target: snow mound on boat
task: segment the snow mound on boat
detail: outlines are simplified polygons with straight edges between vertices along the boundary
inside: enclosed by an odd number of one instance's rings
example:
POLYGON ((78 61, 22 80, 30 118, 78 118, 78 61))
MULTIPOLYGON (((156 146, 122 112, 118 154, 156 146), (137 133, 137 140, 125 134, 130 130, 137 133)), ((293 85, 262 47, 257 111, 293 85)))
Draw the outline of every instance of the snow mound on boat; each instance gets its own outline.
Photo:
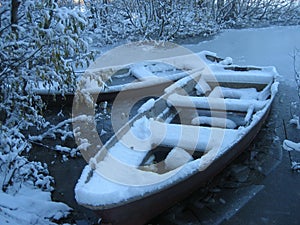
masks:
POLYGON ((187 152, 183 149, 178 147, 175 147, 170 151, 165 160, 165 166, 166 170, 172 170, 177 168, 187 163, 188 162, 193 160, 193 157, 187 152))

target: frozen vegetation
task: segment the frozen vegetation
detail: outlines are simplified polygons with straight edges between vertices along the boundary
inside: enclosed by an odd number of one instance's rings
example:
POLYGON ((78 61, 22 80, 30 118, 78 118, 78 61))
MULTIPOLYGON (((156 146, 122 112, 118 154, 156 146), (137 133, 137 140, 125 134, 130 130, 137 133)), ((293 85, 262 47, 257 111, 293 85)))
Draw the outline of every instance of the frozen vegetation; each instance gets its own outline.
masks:
MULTIPOLYGON (((0 185, 1 203, 0 218, 1 224, 50 224, 54 221, 66 216, 71 208, 61 203, 51 202, 51 195, 53 180, 49 173, 46 165, 39 162, 29 161, 24 155, 30 151, 34 138, 28 136, 28 128, 33 127, 39 130, 48 129, 47 135, 51 133, 50 125, 43 116, 44 105, 39 97, 33 91, 40 80, 44 80, 47 84, 58 83, 57 88, 63 93, 68 91, 74 84, 74 70, 76 66, 83 66, 93 56, 88 50, 88 40, 82 38, 82 34, 87 24, 85 16, 79 12, 58 6, 54 1, 42 1, 28 0, 24 1, 12 0, 5 0, 0 3, 0 121, 1 128, 0 137, 0 185)), ((58 145, 57 149, 63 150, 58 145)))
POLYGON ((285 1, 277 0, 209 0, 193 0, 189 1, 179 0, 169 0, 165 1, 155 0, 150 1, 132 0, 125 1, 119 0, 112 1, 102 0, 97 1, 84 1, 91 4, 86 9, 88 14, 92 21, 90 22, 92 32, 97 34, 97 44, 102 45, 106 43, 113 43, 117 41, 127 39, 136 41, 142 39, 169 40, 197 36, 209 36, 223 29, 232 28, 241 28, 259 26, 297 24, 299 23, 299 2, 290 0, 285 1))
MULTIPOLYGON (((108 44, 139 40, 179 40, 185 37, 203 37, 211 35, 228 28, 236 28, 257 27, 273 25, 299 25, 299 1, 262 0, 194 0, 190 1, 176 0, 160 1, 156 0, 148 1, 133 0, 123 1, 119 0, 111 1, 103 0, 91 1, 85 0, 86 5, 78 8, 72 1, 4 0, 0 2, 0 129, 0 224, 51 224, 68 214, 70 208, 64 204, 51 201, 51 193, 54 180, 49 173, 46 165, 39 162, 29 161, 25 154, 29 154, 33 143, 41 143, 46 136, 63 140, 72 136, 69 119, 56 125, 49 124, 43 116, 44 105, 39 97, 33 92, 42 82, 46 85, 55 86, 60 93, 72 92, 80 70, 87 67, 89 63, 94 57, 95 53, 91 51, 90 47, 98 50, 108 44), (28 136, 28 130, 33 127, 38 130, 39 134, 28 136)), ((283 31, 299 37, 299 27, 278 27, 261 34, 261 40, 268 39, 285 54, 288 41, 274 38, 283 31), (278 44, 279 40, 285 43, 278 44)), ((54 149, 72 157, 77 156, 79 149, 56 145, 54 149)), ((231 43, 229 35, 226 40, 219 43, 220 49, 207 49, 236 57, 242 57, 241 53, 228 54, 221 46, 231 43)), ((279 64, 283 74, 291 72, 284 69, 291 63, 284 55, 279 64)), ((271 53, 264 52, 269 58, 268 64, 273 61, 278 63, 277 56, 271 53)), ((295 114, 290 122, 299 126, 299 114, 295 114)), ((244 42, 234 43, 234 48, 243 48, 247 47, 244 42)), ((295 66, 296 80, 299 88, 299 69, 295 66)), ((239 35, 252 35, 253 30, 247 30, 239 35)), ((300 56, 296 50, 295 61, 300 56)), ((83 143, 82 149, 89 143, 83 143)), ((88 118, 77 118, 84 120, 88 118)))
MULTIPOLYGON (((297 107, 300 101, 300 62, 299 55, 300 51, 297 47, 294 51, 293 57, 294 75, 298 97, 298 103, 296 102, 291 102, 291 108, 295 108, 296 110, 292 116, 292 117, 289 122, 291 124, 295 126, 295 129, 300 129, 300 122, 299 117, 300 113, 298 108, 297 107)), ((299 171, 300 169, 300 162, 299 162, 292 160, 290 151, 300 152, 300 142, 296 143, 290 140, 284 140, 283 143, 283 148, 287 151, 289 152, 289 156, 291 161, 291 168, 294 170, 299 171)))

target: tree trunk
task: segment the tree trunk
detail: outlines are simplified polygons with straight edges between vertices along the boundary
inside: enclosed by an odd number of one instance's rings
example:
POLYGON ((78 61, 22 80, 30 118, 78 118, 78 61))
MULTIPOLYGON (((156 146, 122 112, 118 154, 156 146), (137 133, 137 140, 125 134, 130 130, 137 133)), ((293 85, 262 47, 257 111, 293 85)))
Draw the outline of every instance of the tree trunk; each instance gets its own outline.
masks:
POLYGON ((16 28, 17 27, 13 26, 18 24, 18 11, 20 3, 19 0, 12 0, 11 3, 11 19, 12 31, 16 32, 16 28))

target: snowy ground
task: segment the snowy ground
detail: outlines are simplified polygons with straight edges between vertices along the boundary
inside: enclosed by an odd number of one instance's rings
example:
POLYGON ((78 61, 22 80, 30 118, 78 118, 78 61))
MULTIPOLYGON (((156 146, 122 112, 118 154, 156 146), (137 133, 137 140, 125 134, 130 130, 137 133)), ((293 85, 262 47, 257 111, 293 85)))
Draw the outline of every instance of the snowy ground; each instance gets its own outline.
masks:
MULTIPOLYGON (((222 205, 219 212, 227 211, 213 221, 219 223, 227 219, 231 218, 227 224, 236 224, 246 220, 251 224, 265 224, 286 221, 290 224, 297 224, 300 220, 297 210, 297 204, 300 200, 300 191, 299 174, 291 173, 287 152, 281 152, 282 140, 289 139, 296 142, 300 142, 300 133, 289 121, 295 113, 299 113, 299 105, 295 104, 291 107, 290 103, 298 101, 295 86, 292 55, 295 48, 300 49, 300 26, 276 27, 258 29, 230 30, 224 32, 211 40, 195 44, 183 45, 195 52, 206 50, 215 52, 222 57, 231 56, 236 64, 242 64, 264 66, 272 65, 276 67, 281 77, 280 91, 273 108, 272 115, 266 127, 257 141, 256 148, 266 148, 268 155, 262 157, 270 157, 268 165, 260 165, 266 178, 256 179, 256 185, 236 190, 236 198, 242 201, 229 207, 231 201, 222 196, 217 199, 222 205), (254 211, 260 214, 256 219, 252 216, 254 211), (280 206, 276 199, 282 201, 284 205, 280 206), (284 133, 283 124, 287 125, 284 133), (236 209, 242 209, 237 214, 236 209), (272 187, 273 182, 277 187, 272 187), (269 193, 275 194, 276 198, 269 193), (289 184, 287 188, 284 183, 289 184), (266 200, 272 198, 272 201, 266 200), (256 197, 252 198, 256 193, 256 197)), ((51 203, 49 193, 43 195, 38 191, 34 191, 36 198, 31 198, 32 190, 25 190, 14 198, 0 192, 0 224, 47 224, 69 211, 68 206, 58 203, 51 203)), ((58 201, 63 201, 73 208, 80 224, 87 224, 91 223, 83 216, 83 209, 77 206, 73 197, 73 188, 81 170, 84 164, 76 159, 62 160, 56 156, 48 160, 50 173, 56 180, 56 191, 53 198, 58 201), (66 178, 71 174, 71 178, 66 183, 66 178)), ((300 158, 294 151, 291 156, 300 158)), ((164 216, 158 224, 169 224, 163 222, 164 216)), ((235 172, 240 169, 233 168, 235 172)))

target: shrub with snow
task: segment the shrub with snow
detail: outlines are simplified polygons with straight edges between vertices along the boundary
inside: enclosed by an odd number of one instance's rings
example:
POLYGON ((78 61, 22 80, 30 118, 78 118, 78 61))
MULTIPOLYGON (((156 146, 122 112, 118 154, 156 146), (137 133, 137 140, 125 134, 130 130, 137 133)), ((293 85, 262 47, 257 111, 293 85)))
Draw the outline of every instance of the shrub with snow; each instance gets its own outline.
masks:
MULTIPOLYGON (((61 7, 53 0, 44 1, 32 0, 21 1, 17 0, 3 0, 0 4, 0 119, 1 130, 0 135, 0 176, 1 198, 9 199, 20 194, 26 188, 45 191, 50 198, 51 185, 53 178, 49 175, 46 164, 29 161, 23 154, 30 151, 31 145, 24 133, 28 128, 33 126, 39 129, 48 125, 42 115, 43 107, 40 97, 35 95, 33 89, 38 86, 39 82, 43 81, 45 85, 55 83, 58 91, 65 93, 74 88, 76 77, 74 71, 76 67, 85 65, 93 56, 88 50, 88 42, 81 36, 87 24, 86 16, 77 11, 61 7)), ((53 211, 51 216, 39 219, 39 215, 33 216, 27 224, 50 224, 49 219, 58 219, 66 214, 68 207, 60 207, 53 211)), ((14 212, 9 211, 9 201, 8 205, 1 203, 5 210, 0 212, 0 221, 5 221, 9 218, 15 218, 15 224, 26 224, 26 217, 22 218, 22 209, 16 209, 21 216, 17 218, 14 212)))

